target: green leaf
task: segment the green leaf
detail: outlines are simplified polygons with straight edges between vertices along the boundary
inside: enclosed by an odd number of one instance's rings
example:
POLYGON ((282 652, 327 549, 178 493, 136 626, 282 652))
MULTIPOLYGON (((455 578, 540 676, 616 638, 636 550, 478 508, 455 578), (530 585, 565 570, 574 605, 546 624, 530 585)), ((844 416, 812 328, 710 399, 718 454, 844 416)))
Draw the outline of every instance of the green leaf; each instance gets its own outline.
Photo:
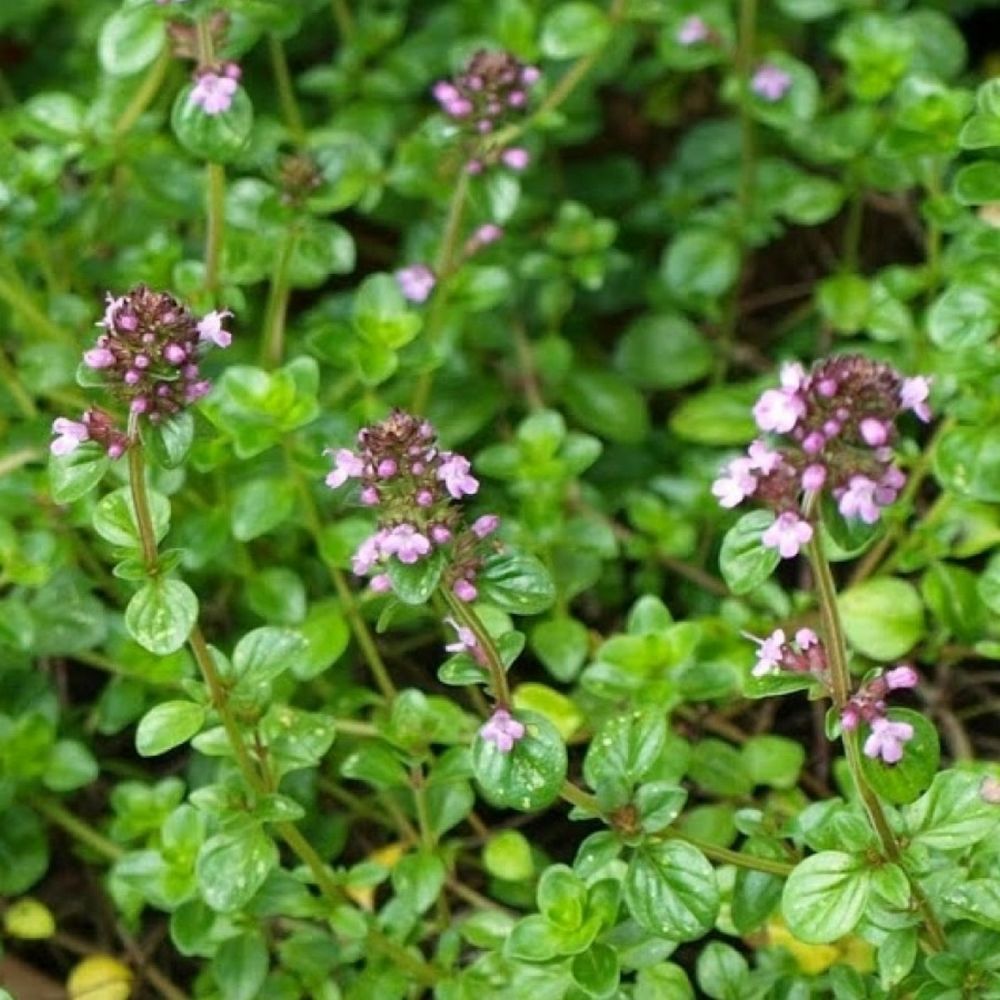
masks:
POLYGON ((503 830, 492 836, 485 846, 483 853, 483 863, 486 871, 495 877, 510 882, 525 881, 533 876, 535 869, 531 845, 523 834, 515 830, 503 830))
POLYGON ((154 426, 146 438, 150 453, 156 462, 163 467, 169 469, 180 467, 185 461, 190 451, 195 431, 194 417, 190 411, 184 411, 169 419, 154 426))
POLYGON ((241 484, 233 491, 231 513, 232 534, 237 540, 246 542, 268 533, 291 516, 295 502, 295 487, 293 482, 286 477, 258 477, 241 484))
POLYGON ((229 110, 213 115, 206 114, 202 108, 190 100, 195 85, 189 84, 179 92, 174 102, 171 117, 173 130, 179 142, 192 155, 213 162, 225 164, 237 159, 248 145, 253 127, 253 110, 251 102, 244 89, 239 87, 233 97, 229 110))
POLYGON ((162 49, 166 39, 165 21, 153 5, 133 6, 116 11, 103 23, 98 40, 98 57, 103 70, 113 76, 130 76, 139 72, 155 59, 162 49))
MULTIPOLYGON (((141 544, 130 487, 122 487, 103 497, 95 507, 92 520, 94 530, 103 538, 118 548, 139 548, 141 544)), ((169 529, 170 517, 170 503, 163 495, 151 490, 148 494, 149 505, 156 541, 161 541, 169 529)))
POLYGON ((163 656, 174 652, 182 647, 187 640, 198 616, 198 601, 192 590, 179 579, 156 579, 145 584, 130 600, 125 613, 125 625, 132 638, 150 652, 163 656))
POLYGON ((673 411, 669 421, 670 430, 685 441, 712 446, 730 446, 746 444, 754 438, 758 431, 752 415, 752 406, 756 397, 756 390, 746 386, 728 386, 709 389, 689 397, 673 411))
POLYGON ((233 653, 232 671, 240 686, 254 686, 268 684, 289 669, 294 670, 307 655, 307 643, 301 632, 293 629, 274 627, 262 627, 247 634, 239 641, 233 653))
POLYGON ((189 701, 168 701, 155 706, 140 720, 136 733, 136 747, 139 754, 144 757, 157 756, 185 743, 193 737, 201 729, 205 719, 205 710, 203 706, 189 701))
POLYGON ((700 851, 685 842, 667 840, 657 843, 647 843, 635 852, 626 873, 624 885, 625 902, 632 916, 646 931, 677 941, 690 941, 701 937, 711 929, 719 912, 720 895, 713 868, 700 851))
POLYGON ((614 716, 603 723, 591 742, 584 759, 583 772, 587 784, 596 791, 602 802, 615 806, 622 805, 635 785, 641 781, 657 760, 666 742, 666 726, 662 712, 648 710, 630 712, 614 716))
POLYGON ((664 253, 660 271, 661 276, 668 289, 681 300, 716 299, 731 288, 739 273, 740 255, 738 244, 720 232, 710 229, 690 229, 676 236, 664 253))
MULTIPOLYGON (((997 325, 1000 320, 1000 299, 988 288, 972 283, 954 282, 933 303, 928 313, 927 322, 929 336, 936 345, 947 350, 958 351, 976 347, 987 342, 995 336, 997 325)), ((941 448, 935 449, 935 455, 940 456, 948 449, 941 448)))
POLYGON ((564 401, 571 416, 583 426, 603 438, 622 443, 637 443, 647 436, 649 429, 648 411, 643 395, 617 374, 608 370, 587 369, 574 371, 564 387, 564 401))
POLYGON ((3 821, 0 825, 0 893, 6 896, 17 896, 27 890, 45 874, 49 864, 48 840, 44 826, 34 812, 22 805, 15 803, 4 808, 3 821))
POLYGON ((422 850, 403 857, 392 869, 392 884, 398 898, 416 913, 421 914, 426 912, 436 901, 444 884, 446 873, 445 865, 437 855, 422 850))
POLYGON ((727 585, 734 594, 743 595, 755 590, 769 578, 781 559, 777 549, 765 547, 761 541, 762 534, 775 521, 772 512, 760 510, 746 513, 729 529, 723 540, 719 557, 720 570, 727 585))
POLYGON ((883 799, 894 804, 902 804, 912 802, 928 787, 937 772, 940 761, 940 747, 937 729, 927 718, 917 712, 903 708, 891 708, 887 715, 892 721, 910 724, 914 730, 913 738, 905 744, 902 760, 895 764, 887 764, 879 758, 873 759, 863 754, 862 766, 868 782, 883 799))
POLYGON ((521 711, 516 718, 526 726, 526 732, 509 753, 502 753, 494 743, 485 741, 477 735, 472 751, 473 772, 487 799, 494 804, 526 811, 540 810, 549 805, 556 799, 567 772, 567 755, 565 745, 554 726, 542 715, 521 711))
POLYGON ((982 794, 982 775, 951 770, 939 773, 934 779, 929 790, 919 799, 906 809, 905 816, 914 843, 930 849, 943 851, 966 850, 995 831, 1000 823, 1000 806, 987 801, 982 794))
POLYGON ((111 461, 104 450, 95 444, 85 443, 66 456, 50 456, 49 462, 50 492, 53 500, 58 504, 69 504, 81 498, 91 491, 101 480, 108 469, 111 461))
POLYGON ((53 791, 62 792, 72 791, 85 786, 96 780, 99 774, 99 765, 91 751, 84 743, 74 740, 59 740, 53 747, 42 779, 45 787, 53 791))
POLYGON ((934 450, 934 463, 936 476, 942 484, 962 496, 993 503, 1000 502, 1000 427, 987 424, 979 427, 963 426, 955 427, 943 435, 938 446, 934 450))
POLYGON ((586 951, 574 956, 571 966, 571 972, 574 982, 588 997, 601 998, 615 996, 620 980, 620 964, 618 954, 612 946, 595 941, 586 951))
POLYGON ((260 931, 246 931, 224 941, 212 959, 211 967, 213 976, 224 1000, 252 1000, 259 996, 267 976, 269 965, 268 947, 260 931))
POLYGON ((924 619, 923 606, 917 591, 909 582, 889 577, 880 577, 865 581, 840 594, 838 601, 846 635, 851 645, 862 654, 876 660, 889 661, 905 655, 924 635, 924 619))
POLYGON ((589 647, 588 631, 583 624, 570 617, 557 617, 547 621, 538 623, 531 631, 529 642, 532 650, 553 677, 565 684, 575 679, 586 660, 589 647))
POLYGON ((840 851, 822 851, 800 862, 787 879, 782 897, 782 913, 789 928, 796 937, 807 943, 820 944, 832 942, 851 932, 862 918, 869 896, 871 871, 865 860, 840 851))
POLYGON ((527 554, 509 550, 488 556, 477 579, 477 584, 481 597, 501 610, 514 614, 537 614, 549 608, 555 600, 555 588, 547 569, 538 559, 527 554))
POLYGON ((734 1000, 742 996, 742 987, 749 975, 749 967, 745 958, 734 948, 720 941, 713 941, 708 943, 698 956, 696 967, 696 976, 698 984, 705 995, 716 1000, 734 1000))
POLYGON ((226 913, 241 909, 256 893, 278 862, 278 851, 272 839, 257 825, 249 825, 232 831, 216 834, 202 845, 197 858, 196 873, 199 889, 204 900, 214 911, 226 913))
POLYGON ((410 310, 395 278, 386 274, 375 274, 365 279, 356 292, 353 307, 353 322, 360 336, 371 343, 393 350, 399 349, 413 339, 423 323, 420 314, 410 310))
POLYGON ((681 314, 646 315, 633 323, 619 340, 615 354, 615 365, 637 386, 653 389, 675 389, 703 379, 712 369, 714 360, 712 350, 702 333, 681 314))
POLYGON ((1000 163, 993 161, 982 161, 977 163, 968 164, 960 168, 955 176, 953 184, 954 197, 963 205, 980 205, 1000 201, 1000 163))
POLYGON ((805 750, 800 742, 777 735, 762 735, 752 737, 741 747, 741 755, 753 785, 767 785, 774 788, 788 790, 796 786, 805 758, 805 750))
POLYGON ((356 259, 356 248, 352 237, 344 227, 326 220, 309 219, 300 229, 295 240, 289 264, 289 280, 294 288, 318 288, 332 275, 347 274, 354 270, 356 259))
POLYGON ((430 555, 411 564, 404 563, 395 557, 390 558, 386 566, 386 572, 392 584, 392 592, 402 603, 418 606, 427 603, 437 587, 444 567, 444 560, 441 550, 436 550, 430 555))
POLYGON ((572 0, 558 6, 547 15, 542 25, 540 43, 543 54, 551 59, 566 60, 590 54, 601 48, 610 36, 611 25, 605 12, 593 4, 572 0))

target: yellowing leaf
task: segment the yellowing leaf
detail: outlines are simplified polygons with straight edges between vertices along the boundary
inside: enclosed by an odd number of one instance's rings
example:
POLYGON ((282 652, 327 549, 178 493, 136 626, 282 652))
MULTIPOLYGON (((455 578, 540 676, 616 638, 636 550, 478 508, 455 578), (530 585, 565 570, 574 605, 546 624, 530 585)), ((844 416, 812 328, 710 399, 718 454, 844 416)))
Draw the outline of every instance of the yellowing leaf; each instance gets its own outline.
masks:
POLYGON ((807 975, 818 975, 836 964, 849 965, 862 974, 874 970, 874 956, 872 946, 866 941, 854 935, 849 935, 832 944, 808 944, 797 939, 779 918, 773 918, 767 926, 768 943, 773 946, 785 948, 793 957, 802 972, 807 975))
POLYGON ((42 903, 31 897, 25 897, 11 904, 4 914, 4 930, 12 937, 28 940, 39 940, 49 938, 55 931, 56 927, 54 918, 50 910, 42 903))
MULTIPOLYGON (((408 845, 403 842, 394 842, 372 852, 366 859, 390 870, 397 864, 407 850, 408 845)), ((359 907, 370 912, 374 910, 374 902, 375 886, 347 886, 344 891, 359 907)))
POLYGON ((66 984, 70 1000, 128 1000, 132 993, 133 975, 129 968, 112 956, 96 954, 84 959, 74 967, 70 974, 66 984))

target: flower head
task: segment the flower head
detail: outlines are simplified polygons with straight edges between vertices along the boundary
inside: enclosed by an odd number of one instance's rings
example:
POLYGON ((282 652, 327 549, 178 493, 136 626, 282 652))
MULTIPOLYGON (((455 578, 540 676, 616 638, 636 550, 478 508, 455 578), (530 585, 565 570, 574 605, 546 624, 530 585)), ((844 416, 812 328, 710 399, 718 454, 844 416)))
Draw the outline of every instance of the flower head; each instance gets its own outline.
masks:
POLYGON ((761 538, 762 543, 765 547, 778 549, 781 558, 792 558, 798 554, 802 546, 806 544, 812 539, 814 532, 813 527, 799 515, 791 511, 786 511, 778 516, 774 523, 763 532, 761 538))
POLYGON ((415 303, 422 303, 428 299, 436 284, 436 278, 433 272, 427 265, 418 263, 396 271, 395 277, 401 292, 406 299, 415 303))
POLYGON ((444 484, 449 494, 456 499, 460 499, 465 495, 473 495, 478 491, 479 483, 477 479, 470 474, 471 466, 467 458, 457 454, 444 453, 436 474, 444 484))
POLYGON ((903 379, 899 392, 900 404, 904 410, 911 410, 922 422, 930 422, 931 414, 927 401, 930 390, 930 379, 922 376, 917 376, 903 379))
POLYGON ((712 492, 718 499, 721 506, 727 508, 738 506, 742 501, 753 494, 757 486, 757 478, 752 474, 753 462, 750 458, 737 458, 730 462, 712 485, 712 492))
POLYGON ((681 24, 675 36, 678 43, 684 46, 692 46, 709 40, 711 36, 711 30, 708 25, 701 17, 694 15, 686 18, 681 24))
POLYGON ((752 671, 753 675, 758 677, 779 671, 785 650, 786 639, 784 631, 778 628, 770 636, 761 642, 758 648, 757 661, 752 671))
POLYGON ((341 448, 334 451, 328 448, 326 453, 334 453, 334 469, 326 476, 325 483, 331 488, 338 488, 350 478, 358 478, 362 476, 365 468, 363 460, 349 449, 341 448))
POLYGON ((886 764, 897 764, 902 758, 904 745, 913 738, 914 732, 913 727, 909 723, 892 721, 885 717, 880 717, 872 721, 870 733, 864 744, 863 751, 869 757, 875 759, 881 758, 886 764))
POLYGON ((226 63, 220 68, 199 70, 195 78, 195 85, 190 93, 189 100, 191 104, 201 107, 205 114, 212 116, 221 114, 229 110, 238 89, 241 70, 235 63, 226 63))
POLYGON ((525 726, 516 720, 506 708, 496 708, 489 720, 478 730, 482 741, 494 744, 501 753, 508 753, 513 750, 516 743, 525 736, 525 726))
POLYGON ((792 430, 805 412, 805 404, 801 397, 793 390, 781 389, 771 389, 764 392, 754 407, 754 416, 760 430, 786 433, 792 430))
POLYGON ((774 65, 765 63, 756 70, 751 80, 751 90, 764 100, 772 103, 781 100, 792 86, 792 77, 785 71, 774 65))
POLYGON ((227 310, 217 311, 213 310, 204 316, 197 324, 197 329, 200 341, 208 341, 221 348, 228 348, 232 341, 232 334, 222 328, 223 321, 233 315, 231 311, 227 310))

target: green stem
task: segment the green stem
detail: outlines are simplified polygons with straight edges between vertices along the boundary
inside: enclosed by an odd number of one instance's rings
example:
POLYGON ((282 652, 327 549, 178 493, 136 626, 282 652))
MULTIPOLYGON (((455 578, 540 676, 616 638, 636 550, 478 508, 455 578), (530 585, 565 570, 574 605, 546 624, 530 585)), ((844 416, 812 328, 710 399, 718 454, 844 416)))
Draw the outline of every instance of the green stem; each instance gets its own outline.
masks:
POLYGON ((169 45, 165 45, 157 58, 147 71, 142 81, 115 125, 113 132, 113 140, 119 140, 128 134, 141 116, 149 107, 157 95, 163 83, 171 63, 171 54, 169 45))
POLYGON ((734 229, 739 245, 741 267, 726 306, 719 335, 720 347, 715 374, 715 383, 724 381, 730 362, 738 317, 747 225, 753 202, 756 174, 754 121, 751 110, 750 82, 756 43, 757 0, 740 0, 739 17, 739 32, 735 63, 739 92, 740 164, 737 193, 737 212, 734 229))
MULTIPOLYGON (((447 305, 447 281, 455 266, 455 261, 462 220, 468 195, 470 180, 469 174, 463 169, 459 176, 450 200, 445 223, 435 263, 436 287, 434 291, 424 335, 432 363, 436 365, 436 352, 447 305)), ((412 413, 423 413, 429 400, 434 378, 434 369, 430 368, 419 376, 411 404, 412 413)))
POLYGON ((0 457, 0 477, 6 475, 35 461, 42 461, 46 455, 43 451, 32 448, 24 448, 0 457))
POLYGON ((128 448, 129 484, 139 533, 143 559, 147 572, 151 575, 155 575, 158 563, 157 542, 149 504, 145 475, 143 448, 137 435, 128 448))
POLYGON ((670 828, 659 835, 663 838, 677 840, 694 846, 707 857, 720 863, 731 864, 750 870, 759 871, 787 878, 794 869, 794 865, 773 859, 758 857, 718 846, 670 828))
POLYGON ((383 697, 390 703, 395 699, 397 692, 385 663, 358 605, 344 572, 323 556, 322 527, 319 513, 308 485, 294 461, 289 449, 285 446, 286 466, 297 488, 303 505, 306 524, 337 593, 339 601, 364 658, 383 697))
POLYGON ((53 322, 33 299, 30 292, 17 275, 12 270, 0 275, 0 298, 31 327, 31 333, 40 337, 61 342, 67 339, 62 329, 53 322))
POLYGON ((563 782, 560 791, 560 796, 566 801, 579 808, 598 816, 602 816, 603 812, 596 797, 567 780, 563 782))
POLYGON ((199 69, 211 66, 215 60, 215 56, 210 24, 208 17, 201 17, 196 20, 196 39, 199 69))
POLYGON ((334 21, 343 43, 349 44, 353 41, 355 29, 353 16, 346 0, 331 0, 331 8, 334 21))
POLYGON ((53 824, 61 828, 80 843, 85 845, 108 862, 114 863, 125 855, 126 850, 111 840, 67 810, 56 799, 40 796, 30 800, 30 805, 53 824))
POLYGON ((207 215, 205 257, 205 285, 214 303, 217 296, 219 285, 219 270, 224 230, 225 212, 225 168, 221 163, 209 162, 206 167, 207 189, 207 215))
POLYGON ((32 396, 25 388, 20 379, 5 350, 0 346, 0 381, 4 384, 21 413, 27 420, 34 420, 38 415, 38 411, 32 396))
MULTIPOLYGON (((935 952, 946 948, 946 939, 935 914, 920 886, 903 865, 902 851, 876 792, 868 782, 864 771, 858 731, 844 731, 842 737, 846 758, 853 782, 886 858, 901 867, 906 872, 912 894, 925 925, 930 946, 935 952)), ((851 682, 847 658, 847 649, 838 607, 835 583, 819 539, 815 538, 808 546, 808 556, 813 572, 824 630, 834 706, 839 713, 850 699, 851 682)))
POLYGON ((279 250, 279 254, 270 286, 263 327, 262 362, 265 367, 272 368, 279 366, 283 360, 286 318, 291 289, 288 273, 298 236, 297 228, 292 227, 286 233, 279 250))
POLYGON ((495 702, 499 707, 509 707, 511 703, 511 694, 505 668, 492 637, 487 630, 473 607, 457 598, 447 587, 441 586, 439 591, 455 618, 473 632, 477 643, 485 658, 495 702))
POLYGON ((305 144, 307 134, 295 93, 292 79, 283 45, 280 39, 273 33, 268 36, 269 53, 283 116, 296 144, 300 146, 305 144))
POLYGON ((853 192, 849 201, 844 231, 841 267, 845 273, 854 273, 858 269, 860 243, 862 234, 864 210, 864 189, 856 188, 853 192))

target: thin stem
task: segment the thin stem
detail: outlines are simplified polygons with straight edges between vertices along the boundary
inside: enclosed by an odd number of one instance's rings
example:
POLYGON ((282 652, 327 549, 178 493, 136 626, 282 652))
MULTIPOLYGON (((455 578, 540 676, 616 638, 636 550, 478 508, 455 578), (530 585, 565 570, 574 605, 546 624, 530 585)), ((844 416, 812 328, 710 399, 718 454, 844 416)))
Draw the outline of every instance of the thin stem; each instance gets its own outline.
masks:
POLYGON ((38 417, 38 411, 33 399, 22 383, 5 350, 0 346, 0 380, 6 388, 23 416, 30 421, 38 417))
POLYGON ((215 60, 214 46, 208 17, 201 17, 196 20, 196 38, 199 68, 211 66, 215 60))
POLYGON ((224 230, 225 212, 225 168, 221 163, 209 162, 206 167, 207 191, 207 199, 205 261, 205 286, 214 301, 217 296, 219 285, 219 269, 224 230))
POLYGON ((85 845, 108 862, 115 862, 125 855, 125 849, 108 838, 66 809, 56 799, 40 796, 30 799, 30 805, 52 823, 61 828, 80 843, 85 845))
POLYGON ((50 340, 65 341, 67 338, 62 329, 53 322, 33 299, 29 290, 13 270, 8 270, 6 274, 0 274, 0 297, 10 309, 19 315, 31 329, 31 333, 50 340))
POLYGON ((32 448, 24 448, 4 456, 0 457, 0 477, 5 475, 35 461, 41 461, 44 457, 44 451, 32 448))
POLYGON ((794 869, 794 865, 773 859, 764 858, 721 847, 672 829, 668 829, 659 835, 663 838, 677 840, 694 846, 707 857, 720 863, 731 864, 747 869, 764 872, 783 877, 789 876, 794 869))
MULTIPOLYGON (((902 851, 876 792, 868 782, 864 771, 858 731, 843 731, 842 738, 847 762, 855 787, 887 859, 901 866, 907 875, 911 891, 925 925, 932 950, 941 951, 946 947, 946 939, 935 914, 916 879, 912 877, 903 864, 902 851)), ((808 554, 813 573, 825 633, 832 692, 835 708, 839 711, 843 709, 850 697, 851 684, 847 658, 847 648, 837 603, 836 588, 828 562, 817 538, 808 545, 808 554)))
POLYGON ((169 46, 165 45, 157 58, 147 71, 142 81, 115 125, 113 132, 113 139, 118 141, 128 134, 156 97, 164 81, 172 60, 169 46))
POLYGON ((279 366, 283 360, 286 317, 290 294, 289 269, 298 235, 298 230, 294 226, 287 231, 280 247, 278 257, 270 286, 263 327, 262 362, 265 367, 272 368, 279 366))
POLYGON ((283 116, 297 145, 301 146, 305 144, 306 136, 306 129, 296 97, 292 79, 283 45, 277 35, 271 33, 268 37, 269 52, 283 116))
POLYGON ((349 44, 353 41, 355 29, 353 16, 346 0, 331 0, 331 7, 332 15, 343 44, 349 44))
MULTIPOLYGON (((458 241, 471 179, 463 168, 450 199, 445 223, 435 263, 435 272, 438 282, 432 301, 424 336, 432 357, 432 362, 444 317, 447 300, 447 287, 445 283, 454 268, 458 241)), ((434 379, 434 371, 432 367, 419 376, 410 409, 415 413, 422 413, 426 409, 434 379)))
POLYGON ((738 317, 747 224, 752 206, 756 177, 754 121, 751 111, 750 82, 756 43, 757 0, 740 0, 739 17, 739 32, 735 62, 739 93, 740 163, 737 193, 737 212, 734 229, 739 244, 741 267, 727 303, 719 335, 720 347, 715 375, 716 383, 723 382, 728 369, 738 317))
POLYGON ((390 703, 396 698, 397 691, 384 661, 359 607, 343 571, 323 557, 322 526, 319 513, 308 485, 294 461, 289 449, 285 446, 286 467, 289 471, 298 490, 304 510, 306 524, 337 593, 339 601, 364 658, 383 697, 390 703))
POLYGON ((144 562, 147 572, 151 575, 155 574, 158 562, 157 541, 149 504, 145 475, 145 466, 142 446, 137 436, 128 448, 129 482, 144 562))
POLYGON ((577 807, 600 817, 603 813, 596 796, 583 790, 568 780, 563 782, 560 791, 560 796, 568 802, 577 807))
POLYGON ((473 632, 478 646, 484 655, 496 704, 502 708, 511 705, 511 695, 505 668, 492 637, 487 630, 473 607, 457 598, 448 588, 441 586, 439 591, 455 618, 473 632))
POLYGON ((850 273, 854 272, 858 269, 860 243, 862 234, 865 199, 863 189, 855 189, 849 201, 843 239, 843 247, 841 264, 843 271, 850 273))

